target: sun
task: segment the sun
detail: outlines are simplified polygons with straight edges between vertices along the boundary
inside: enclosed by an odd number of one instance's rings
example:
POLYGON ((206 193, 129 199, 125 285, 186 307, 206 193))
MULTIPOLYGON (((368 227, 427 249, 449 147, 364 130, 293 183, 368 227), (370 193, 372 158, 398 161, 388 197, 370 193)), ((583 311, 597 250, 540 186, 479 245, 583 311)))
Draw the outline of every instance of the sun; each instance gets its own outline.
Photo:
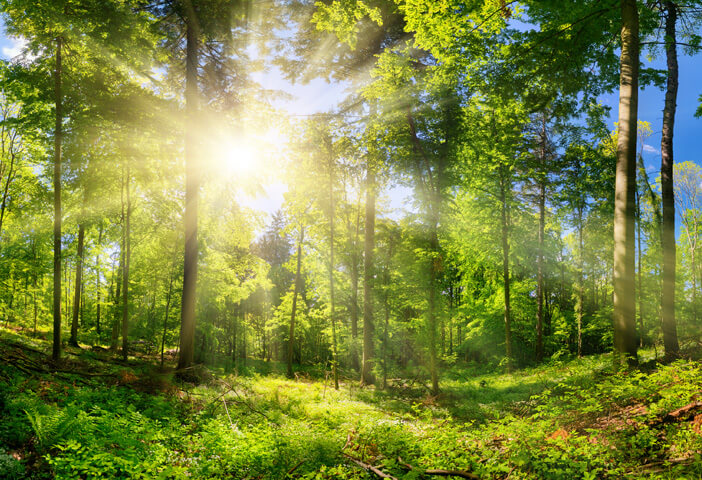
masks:
POLYGON ((246 139, 230 139, 222 142, 218 145, 216 155, 218 173, 228 176, 250 176, 258 172, 260 168, 263 152, 251 142, 246 139))

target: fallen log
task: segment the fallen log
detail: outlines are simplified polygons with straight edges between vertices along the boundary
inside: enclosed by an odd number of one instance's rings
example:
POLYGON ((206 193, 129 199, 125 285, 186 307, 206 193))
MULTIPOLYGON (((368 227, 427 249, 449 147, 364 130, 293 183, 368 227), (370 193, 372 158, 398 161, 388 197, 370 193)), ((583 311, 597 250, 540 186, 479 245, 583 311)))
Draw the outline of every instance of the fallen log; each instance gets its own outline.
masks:
POLYGON ((679 420, 685 418, 695 412, 702 409, 702 402, 696 401, 668 413, 662 418, 662 422, 666 423, 679 420))
POLYGON ((398 456, 398 463, 402 466, 408 470, 412 471, 416 471, 423 475, 435 476, 450 477, 457 477, 464 478, 472 480, 481 480, 477 475, 470 472, 459 470, 431 469, 421 469, 413 466, 402 461, 402 459, 398 456))

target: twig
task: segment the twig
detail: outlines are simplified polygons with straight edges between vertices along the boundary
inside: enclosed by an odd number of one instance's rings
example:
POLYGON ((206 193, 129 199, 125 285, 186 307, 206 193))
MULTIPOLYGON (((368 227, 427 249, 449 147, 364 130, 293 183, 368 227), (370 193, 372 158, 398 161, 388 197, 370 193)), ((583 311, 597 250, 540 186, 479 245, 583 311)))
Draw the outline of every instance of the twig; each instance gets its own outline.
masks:
POLYGON ((398 456, 398 463, 402 466, 408 470, 413 471, 418 471, 422 475, 440 476, 447 477, 455 476, 472 480, 478 480, 481 478, 476 475, 470 472, 459 470, 430 469, 421 469, 413 466, 402 461, 403 460, 398 456))
POLYGON ((292 475, 306 460, 307 459, 302 459, 294 466, 290 469, 288 470, 287 475, 292 475))
POLYGON ((397 480, 397 478, 391 475, 385 473, 376 467, 369 464, 365 463, 358 459, 348 454, 344 453, 343 454, 345 457, 364 469, 373 473, 380 478, 385 479, 397 480))
POLYGON ((231 419, 226 402, 224 397, 222 397, 222 401, 224 405, 225 411, 229 421, 231 427, 234 432, 236 430, 234 425, 231 419))

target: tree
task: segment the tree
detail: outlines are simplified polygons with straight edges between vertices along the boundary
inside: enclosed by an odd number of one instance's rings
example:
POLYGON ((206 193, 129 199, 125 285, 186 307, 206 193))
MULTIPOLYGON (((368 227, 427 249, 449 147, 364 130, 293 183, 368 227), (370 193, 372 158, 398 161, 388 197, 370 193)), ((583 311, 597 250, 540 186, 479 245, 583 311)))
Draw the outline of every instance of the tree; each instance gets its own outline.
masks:
POLYGON ((635 265, 635 226, 636 154, 639 62, 639 24, 638 7, 635 0, 621 0, 621 39, 619 109, 614 223, 614 327, 615 365, 619 365, 620 355, 624 356, 629 365, 637 363, 637 342, 635 322, 635 297, 634 293, 635 265))

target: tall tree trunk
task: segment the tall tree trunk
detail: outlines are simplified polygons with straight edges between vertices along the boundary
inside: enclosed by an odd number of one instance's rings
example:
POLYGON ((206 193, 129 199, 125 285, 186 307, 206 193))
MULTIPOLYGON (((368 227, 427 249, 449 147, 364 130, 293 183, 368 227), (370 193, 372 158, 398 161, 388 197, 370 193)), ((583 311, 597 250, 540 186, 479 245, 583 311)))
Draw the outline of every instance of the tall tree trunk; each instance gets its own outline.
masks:
POLYGON ((358 254, 358 243, 360 223, 360 216, 361 205, 359 192, 354 239, 352 244, 351 269, 351 303, 350 307, 351 327, 351 334, 352 338, 351 345, 351 365, 354 370, 360 370, 358 350, 358 285, 359 281, 358 254))
POLYGON ((676 3, 668 0, 665 4, 666 14, 666 28, 667 85, 663 115, 663 121, 661 145, 661 181, 662 203, 662 222, 661 239, 663 260, 662 273, 662 297, 661 301, 663 338, 666 358, 671 359, 676 357, 679 353, 675 312, 676 245, 675 234, 675 215, 673 169, 674 162, 673 151, 673 139, 678 87, 678 66, 676 44, 676 32, 677 8, 676 3))
POLYGON ((102 222, 99 226, 99 232, 95 258, 96 272, 96 328, 98 339, 98 343, 100 343, 101 333, 101 312, 100 277, 100 254, 99 249, 101 245, 103 232, 102 222))
MULTIPOLYGON (((539 220, 538 243, 537 266, 537 321, 536 332, 537 336, 536 343, 536 362, 542 362, 544 353, 543 342, 544 306, 544 279, 543 268, 544 258, 543 251, 545 232, 545 201, 546 193, 545 178, 541 178, 539 186, 539 220)), ((545 146, 542 150, 542 161, 545 161, 545 146)))
POLYGON ((58 361, 61 355, 61 240, 62 220, 61 187, 62 128, 63 119, 62 92, 62 40, 59 36, 56 40, 56 51, 55 56, 56 64, 54 74, 55 125, 54 140, 54 169, 53 173, 54 205, 53 246, 53 336, 52 359, 58 361))
POLYGON ((36 337, 37 333, 38 305, 37 304, 37 285, 38 281, 37 266, 36 241, 35 237, 32 241, 32 247, 33 269, 34 270, 33 275, 33 336, 36 337))
POLYGON ((614 308, 613 313, 614 327, 615 367, 619 368, 622 354, 630 366, 638 363, 635 320, 635 244, 634 217, 636 181, 636 159, 639 53, 639 20, 636 0, 621 0, 621 15, 622 23, 621 36, 619 116, 615 188, 614 234, 614 269, 613 273, 614 299, 614 308))
POLYGON ((509 255, 509 217, 506 179, 504 172, 504 166, 500 166, 500 191, 501 213, 501 238, 503 258, 504 307, 505 343, 507 362, 507 369, 510 373, 513 367, 512 350, 511 319, 510 294, 509 255))
MULTIPOLYGON (((430 231, 430 252, 433 254, 430 259, 429 272, 428 324, 429 334, 429 355, 430 371, 432 386, 431 393, 438 396, 439 390, 438 365, 436 340, 437 332, 437 303, 436 299, 437 287, 439 242, 438 241, 438 214, 432 213, 433 218, 431 222, 430 231)), ((437 203, 433 207, 438 208, 437 203)))
POLYGON ((197 158, 199 120, 199 97, 197 81, 197 73, 199 57, 200 28, 196 13, 191 1, 184 0, 186 15, 186 85, 185 90, 186 110, 185 158, 186 174, 185 211, 184 215, 185 235, 185 249, 181 317, 180 344, 178 370, 192 366, 194 355, 195 319, 196 309, 196 291, 198 264, 198 242, 197 238, 199 190, 200 186, 199 169, 197 158))
POLYGON ((373 375, 374 351, 374 336, 373 301, 373 282, 374 260, 373 256, 375 245, 375 175, 374 166, 369 163, 373 160, 368 158, 366 168, 366 192, 364 246, 364 306, 363 347, 361 385, 371 385, 376 381, 373 375))
POLYGON ((639 332, 638 336, 639 340, 639 346, 643 348, 644 340, 644 330, 643 307, 642 259, 643 255, 642 246, 641 210, 641 195, 637 189, 635 197, 636 199, 636 231, 637 243, 636 247, 637 259, 637 288, 636 290, 638 302, 637 312, 639 325, 639 332))
POLYGON ((77 257, 75 283, 74 299, 71 328, 69 343, 71 346, 78 347, 77 335, 79 314, 81 303, 82 281, 82 272, 84 252, 84 236, 85 230, 83 220, 79 225, 77 252, 77 257))
POLYGON ((120 256, 118 268, 115 293, 113 297, 113 309, 114 307, 112 330, 111 335, 110 350, 116 351, 118 347, 120 330, 121 306, 121 296, 122 274, 124 267, 124 245, 120 244, 120 256))
POLYGON ((582 329, 583 321, 584 299, 584 250, 583 231, 584 227, 583 222, 583 205, 581 202, 578 206, 578 242, 579 246, 578 257, 578 283, 577 328, 577 352, 578 358, 582 358, 582 329))
POLYGON ((334 220, 335 213, 334 202, 334 159, 331 138, 327 136, 327 140, 329 159, 329 222, 330 233, 329 240, 330 258, 329 271, 330 293, 330 313, 332 329, 332 352, 333 356, 332 365, 335 389, 339 390, 338 371, 338 362, 337 339, 335 311, 334 284, 334 220))
POLYGON ((123 243, 125 247, 125 256, 123 277, 122 296, 122 355, 125 362, 128 358, 128 341, 129 319, 129 275, 131 247, 131 214, 132 212, 130 190, 130 166, 127 164, 126 171, 125 191, 126 193, 126 209, 125 226, 123 232, 123 243))
POLYGON ((294 345, 295 321, 297 303, 297 299, 300 287, 301 266, 302 246, 304 239, 304 226, 300 226, 300 235, 297 250, 297 262, 293 296, 291 317, 290 321, 287 354, 287 375, 290 379, 294 376, 292 366, 293 361, 294 345))

